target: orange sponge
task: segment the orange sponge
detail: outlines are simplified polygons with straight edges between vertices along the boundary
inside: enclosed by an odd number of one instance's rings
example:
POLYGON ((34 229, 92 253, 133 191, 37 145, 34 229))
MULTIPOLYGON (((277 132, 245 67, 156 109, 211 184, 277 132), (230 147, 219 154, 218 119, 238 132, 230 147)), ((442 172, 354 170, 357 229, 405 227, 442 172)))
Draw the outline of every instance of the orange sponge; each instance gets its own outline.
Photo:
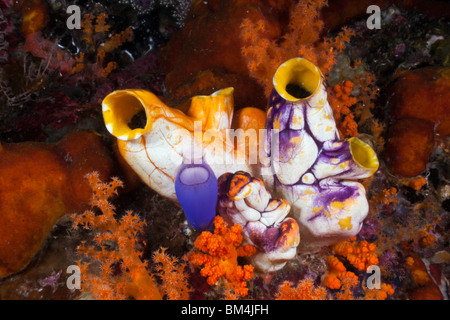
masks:
POLYGON ((88 181, 84 178, 89 172, 97 171, 103 179, 107 180, 112 172, 113 162, 106 147, 102 143, 101 137, 87 132, 74 132, 56 144, 29 142, 13 144, 0 144, 0 279, 19 271, 26 267, 41 247, 45 239, 57 220, 65 214, 76 212, 87 209, 91 195, 91 191, 88 181))

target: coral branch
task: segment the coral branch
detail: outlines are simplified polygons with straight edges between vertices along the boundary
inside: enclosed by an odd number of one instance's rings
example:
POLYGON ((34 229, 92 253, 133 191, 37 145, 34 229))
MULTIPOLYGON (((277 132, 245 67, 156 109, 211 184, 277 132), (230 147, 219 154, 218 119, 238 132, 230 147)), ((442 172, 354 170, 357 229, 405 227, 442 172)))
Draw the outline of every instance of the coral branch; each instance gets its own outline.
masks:
POLYGON ((95 64, 89 65, 84 52, 80 52, 79 56, 75 58, 76 62, 71 71, 72 74, 80 72, 88 66, 90 71, 85 73, 90 73, 94 74, 96 78, 100 77, 105 78, 118 67, 118 63, 114 61, 105 62, 105 57, 107 53, 111 53, 123 44, 132 40, 133 34, 132 29, 128 28, 108 38, 107 32, 110 30, 111 26, 106 23, 107 15, 106 13, 102 13, 95 17, 90 14, 85 14, 84 19, 82 23, 83 33, 82 39, 89 45, 89 50, 95 52, 97 56, 97 60, 95 64))
POLYGON ((266 96, 268 97, 272 89, 272 79, 276 70, 281 63, 295 57, 302 57, 307 59, 319 67, 325 76, 328 73, 336 62, 336 56, 343 51, 345 45, 350 39, 354 32, 348 28, 343 28, 341 32, 334 38, 321 37, 324 26, 323 22, 320 18, 320 10, 328 4, 326 0, 315 1, 311 0, 297 2, 291 13, 288 27, 286 32, 279 41, 265 39, 260 36, 267 28, 263 21, 256 23, 252 23, 249 19, 245 19, 241 25, 241 39, 249 45, 243 47, 241 51, 247 61, 247 65, 250 73, 265 89, 266 96))
POLYGON ((186 263, 180 261, 176 258, 166 254, 166 248, 162 248, 153 254, 153 261, 157 264, 156 268, 156 272, 162 280, 162 284, 160 286, 160 290, 165 293, 170 300, 186 300, 189 298, 189 294, 192 290, 189 286, 185 272, 186 263))
POLYGON ((117 221, 115 217, 115 207, 107 201, 117 194, 117 189, 122 186, 122 182, 115 177, 109 184, 101 182, 97 173, 93 173, 86 176, 93 189, 91 205, 99 209, 102 214, 95 214, 91 209, 80 215, 73 215, 73 227, 77 229, 80 224, 83 228, 99 231, 94 238, 96 246, 88 246, 83 242, 78 248, 79 255, 90 257, 91 261, 100 263, 100 271, 98 275, 90 272, 91 263, 79 261, 83 284, 83 291, 88 291, 95 299, 123 299, 131 297, 138 299, 162 299, 161 295, 155 283, 152 275, 148 272, 146 264, 141 259, 141 254, 136 248, 138 234, 142 231, 144 224, 136 215, 129 211, 117 221), (119 276, 112 272, 118 264, 120 268, 119 276), (110 249, 113 243, 114 250, 110 249))
POLYGON ((307 279, 303 280, 294 288, 292 282, 285 281, 279 288, 279 290, 276 296, 276 300, 325 300, 327 295, 327 290, 323 287, 314 285, 311 279, 307 279))
POLYGON ((358 131, 357 129, 358 125, 354 119, 354 115, 350 113, 350 108, 357 102, 357 98, 350 96, 354 85, 352 81, 346 80, 339 84, 327 89, 329 98, 329 103, 333 110, 333 114, 341 137, 347 137, 349 136, 354 137, 358 136, 358 131))
POLYGON ((237 261, 238 257, 250 256, 257 251, 253 246, 248 245, 240 246, 243 239, 241 225, 235 224, 230 228, 221 216, 216 216, 214 222, 215 228, 214 233, 206 232, 202 232, 195 242, 195 246, 198 250, 191 251, 186 258, 193 266, 198 267, 202 266, 201 275, 207 278, 208 285, 212 286, 221 281, 227 290, 227 297, 244 297, 248 294, 247 281, 253 277, 253 266, 249 265, 240 266, 237 261))

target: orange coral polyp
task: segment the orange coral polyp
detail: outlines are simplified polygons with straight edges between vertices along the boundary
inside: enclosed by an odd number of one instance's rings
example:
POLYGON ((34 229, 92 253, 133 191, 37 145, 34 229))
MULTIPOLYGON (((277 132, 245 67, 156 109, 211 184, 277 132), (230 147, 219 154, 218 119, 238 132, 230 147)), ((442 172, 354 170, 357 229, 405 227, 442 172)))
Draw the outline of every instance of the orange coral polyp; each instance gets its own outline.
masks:
MULTIPOLYGON (((334 253, 338 255, 346 258, 348 262, 354 266, 358 271, 365 271, 371 265, 376 265, 379 263, 377 254, 375 253, 376 245, 366 241, 356 242, 356 236, 348 240, 340 242, 334 245, 333 248, 334 253)), ((327 256, 327 262, 329 269, 323 280, 323 285, 331 289, 339 289, 343 287, 344 292, 339 293, 338 298, 346 299, 353 297, 348 287, 355 285, 359 279, 356 274, 347 270, 343 263, 335 256, 327 256), (344 287, 343 283, 347 283, 344 287)), ((375 290, 375 291, 368 290, 367 297, 369 299, 385 300, 391 291, 392 287, 385 285, 386 291, 375 290)))
MULTIPOLYGON (((105 13, 101 13, 97 16, 90 14, 85 14, 81 24, 83 31, 82 39, 92 48, 89 49, 97 51, 97 59, 96 64, 91 66, 93 69, 93 73, 99 77, 107 78, 118 66, 117 62, 113 61, 108 62, 105 67, 105 58, 106 54, 120 47, 124 43, 132 40, 133 32, 131 28, 129 28, 117 34, 113 34, 110 38, 106 39, 105 33, 110 30, 110 25, 106 24, 107 14, 105 13), (100 40, 96 40, 100 34, 104 43, 99 44, 100 40)), ((76 59, 76 64, 72 69, 71 74, 79 72, 89 65, 90 65, 84 58, 84 54, 82 51, 76 59)))
POLYGON ((375 254, 376 245, 372 243, 370 244, 366 241, 362 241, 359 243, 355 242, 352 238, 348 241, 340 242, 333 246, 333 249, 336 254, 346 257, 349 262, 356 268, 361 271, 366 270, 368 266, 373 265, 377 265, 379 261, 376 252, 375 254))
POLYGON ((214 233, 208 232, 202 232, 193 245, 200 251, 193 251, 188 254, 187 258, 194 267, 202 267, 200 274, 207 278, 207 282, 211 287, 219 281, 223 280, 225 287, 232 290, 236 296, 240 296, 244 297, 248 294, 248 290, 246 281, 250 280, 253 276, 254 267, 250 265, 239 266, 237 260, 239 256, 250 256, 256 252, 256 248, 250 245, 240 246, 243 239, 242 234, 242 227, 236 224, 230 227, 220 216, 216 216, 214 223, 215 228, 214 233))
POLYGON ((376 289, 366 290, 365 293, 365 299, 368 300, 384 300, 389 296, 393 295, 395 291, 392 287, 391 285, 383 283, 380 289, 376 289))
POLYGON ((276 300, 322 300, 326 299, 327 293, 326 289, 323 287, 318 287, 314 286, 313 281, 309 278, 302 281, 294 289, 292 286, 293 284, 287 281, 286 281, 279 287, 279 291, 276 296, 276 300))
POLYGON ((358 125, 354 119, 354 115, 350 113, 350 107, 356 104, 358 98, 351 96, 351 94, 354 85, 352 81, 346 80, 341 83, 333 86, 333 87, 328 89, 330 107, 333 109, 333 114, 339 131, 341 136, 350 136, 355 137, 359 134, 357 130, 358 125))

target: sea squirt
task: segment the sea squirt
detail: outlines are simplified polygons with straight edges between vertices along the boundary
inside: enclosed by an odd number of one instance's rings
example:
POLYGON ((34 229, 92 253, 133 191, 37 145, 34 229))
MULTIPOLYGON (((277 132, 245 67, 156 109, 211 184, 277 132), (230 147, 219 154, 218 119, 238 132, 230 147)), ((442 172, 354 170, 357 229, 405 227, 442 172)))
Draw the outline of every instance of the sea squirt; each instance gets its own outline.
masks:
MULTIPOLYGON (((372 176, 378 169, 377 155, 370 145, 358 138, 340 139, 331 108, 328 102, 324 78, 318 67, 305 58, 293 58, 280 65, 273 78, 273 88, 266 114, 264 135, 258 135, 263 139, 249 139, 248 151, 241 147, 246 139, 237 139, 237 144, 231 133, 232 123, 251 123, 247 121, 233 121, 233 88, 222 89, 208 96, 194 96, 186 113, 178 109, 169 107, 153 94, 144 90, 119 90, 108 95, 103 102, 103 114, 106 127, 112 135, 116 136, 120 153, 146 184, 161 195, 181 204, 185 209, 188 220, 194 228, 204 228, 210 218, 191 214, 196 204, 192 199, 201 204, 207 193, 194 192, 185 204, 181 203, 182 194, 174 189, 180 165, 187 160, 185 156, 187 150, 201 150, 203 164, 208 164, 216 177, 235 173, 237 181, 246 174, 259 180, 246 177, 241 198, 232 195, 235 188, 223 190, 220 206, 230 209, 226 214, 242 226, 245 232, 250 232, 245 237, 257 246, 257 239, 279 239, 270 233, 279 228, 282 241, 275 247, 283 250, 270 250, 261 245, 261 252, 276 255, 262 257, 261 269, 277 270, 286 261, 286 257, 281 258, 280 254, 291 257, 299 243, 299 233, 302 239, 300 246, 303 251, 314 251, 331 244, 354 237, 359 232, 368 213, 368 203, 364 186, 356 180, 372 176), (130 127, 133 118, 141 112, 145 112, 146 122, 137 127, 130 127), (255 198, 266 205, 256 209, 243 204, 255 198), (260 197, 259 190, 267 189, 271 196, 260 197), (256 164, 248 156, 258 153, 256 164), (269 202, 273 207, 266 202, 273 197, 276 201, 269 202)), ((245 125, 241 133, 244 138, 253 125, 245 125)), ((202 169, 194 169, 194 173, 201 175, 202 169)), ((248 109, 241 116, 252 112, 248 109)))
POLYGON ((181 164, 175 180, 175 189, 178 201, 183 208, 188 222, 195 230, 202 231, 209 229, 216 214, 216 206, 218 194, 218 189, 217 180, 214 173, 208 164, 203 162, 199 164, 181 164))
POLYGON ((293 58, 280 65, 273 78, 273 88, 267 112, 267 138, 265 144, 266 155, 270 160, 270 169, 273 174, 263 176, 264 184, 273 191, 276 197, 284 199, 292 205, 291 215, 298 221, 302 238, 301 251, 316 251, 323 247, 352 237, 359 233, 363 222, 368 213, 368 204, 364 187, 355 180, 369 177, 378 170, 378 161, 376 153, 367 143, 356 137, 349 139, 340 139, 331 108, 327 100, 327 94, 322 73, 313 63, 303 58, 293 58), (273 136, 274 131, 278 132, 278 138, 273 140, 273 136))

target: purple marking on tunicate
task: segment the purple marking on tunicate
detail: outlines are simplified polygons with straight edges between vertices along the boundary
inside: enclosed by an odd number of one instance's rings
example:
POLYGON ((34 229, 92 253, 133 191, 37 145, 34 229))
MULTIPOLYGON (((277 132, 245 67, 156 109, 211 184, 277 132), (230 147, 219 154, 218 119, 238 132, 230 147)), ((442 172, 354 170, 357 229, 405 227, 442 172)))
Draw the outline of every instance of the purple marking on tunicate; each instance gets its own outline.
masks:
MULTIPOLYGON (((334 150, 327 150, 323 147, 318 157, 320 162, 325 162, 325 163, 338 165, 342 163, 353 159, 351 154, 349 151, 349 149, 344 147, 334 150), (339 159, 338 163, 333 162, 331 161, 336 161, 332 159, 339 159)), ((347 144, 348 146, 348 142, 344 142, 343 144, 347 144)))
POLYGON ((335 185, 334 189, 338 189, 335 187, 339 186, 339 190, 332 190, 328 192, 322 193, 324 195, 315 199, 314 206, 318 208, 322 207, 324 208, 307 220, 311 221, 323 215, 325 210, 329 208, 330 204, 333 202, 343 202, 351 197, 355 197, 359 196, 358 187, 342 185, 341 183, 335 185))
MULTIPOLYGON (((281 131, 286 129, 289 123, 291 113, 294 107, 293 103, 288 102, 280 97, 280 99, 277 99, 269 105, 272 107, 267 114, 266 127, 268 129, 274 129, 273 125, 274 119, 278 119, 279 128, 276 128, 281 131)), ((276 91, 274 95, 278 93, 276 93, 276 91)))
POLYGON ((230 172, 228 172, 221 175, 218 180, 218 192, 219 196, 224 195, 222 196, 227 196, 227 195, 230 185, 231 180, 234 175, 230 172))
POLYGON ((277 240, 280 236, 280 232, 279 228, 270 227, 266 229, 261 233, 260 230, 253 230, 252 225, 253 224, 249 224, 246 228, 250 238, 254 244, 264 252, 270 252, 276 249, 275 246, 277 240))
POLYGON ((279 157, 281 162, 289 162, 289 160, 295 157, 296 153, 299 153, 300 144, 290 142, 296 140, 294 139, 302 136, 302 130, 292 130, 288 129, 279 133, 279 157))

